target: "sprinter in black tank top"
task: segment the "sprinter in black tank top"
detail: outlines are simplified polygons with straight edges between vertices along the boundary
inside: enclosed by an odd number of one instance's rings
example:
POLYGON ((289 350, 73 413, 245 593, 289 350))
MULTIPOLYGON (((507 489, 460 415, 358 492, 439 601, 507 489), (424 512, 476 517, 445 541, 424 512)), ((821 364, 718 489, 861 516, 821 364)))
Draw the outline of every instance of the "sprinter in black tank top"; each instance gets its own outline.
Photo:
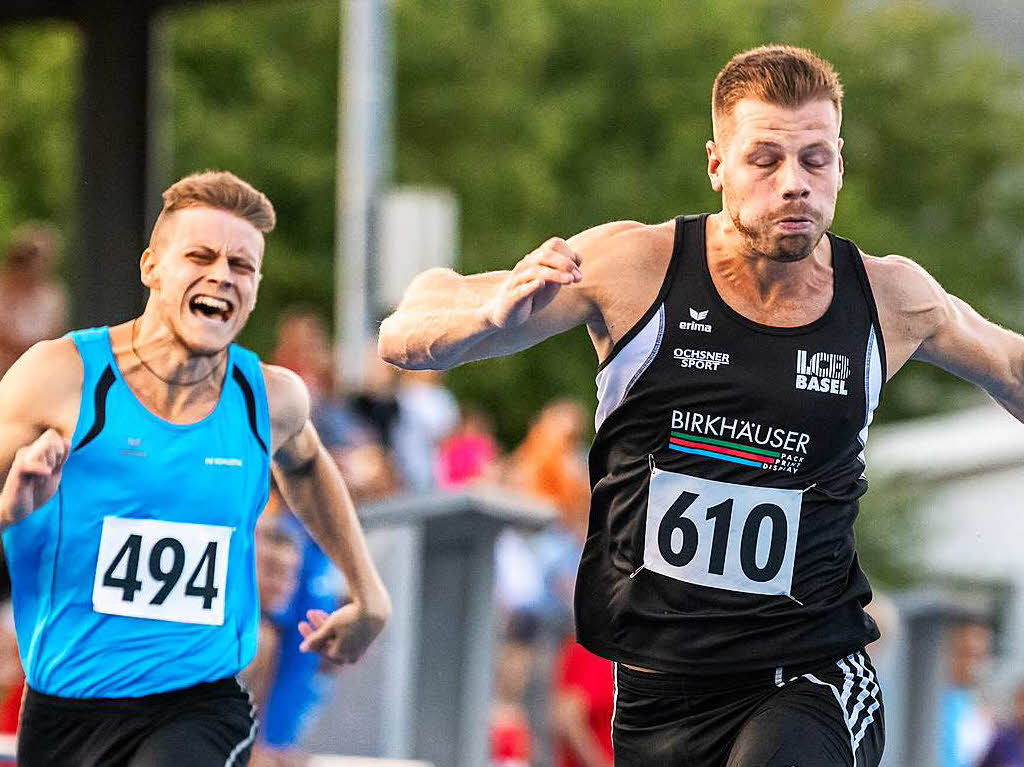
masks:
POLYGON ((420 274, 381 329, 380 352, 387 361, 408 368, 442 368, 513 352, 585 323, 599 358, 597 432, 590 459, 593 495, 589 531, 576 585, 577 634, 581 644, 616 662, 615 759, 616 766, 731 767, 877 767, 884 742, 882 702, 875 674, 863 647, 879 635, 864 609, 871 592, 854 550, 853 527, 859 498, 865 490, 863 447, 883 383, 911 357, 939 365, 982 387, 1019 419, 1024 421, 1024 338, 989 322, 945 291, 919 265, 898 256, 873 258, 829 231, 842 182, 841 87, 832 66, 804 49, 773 45, 736 55, 718 75, 713 91, 714 140, 707 143, 708 177, 723 199, 723 211, 650 225, 622 221, 597 227, 565 241, 554 237, 506 271, 464 276, 440 268, 420 274))

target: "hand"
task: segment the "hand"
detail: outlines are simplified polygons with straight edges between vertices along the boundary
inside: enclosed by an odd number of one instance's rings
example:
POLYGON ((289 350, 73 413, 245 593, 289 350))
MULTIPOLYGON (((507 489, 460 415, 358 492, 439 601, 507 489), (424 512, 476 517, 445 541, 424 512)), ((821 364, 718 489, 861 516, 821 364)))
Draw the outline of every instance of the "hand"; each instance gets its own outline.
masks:
POLYGON ((581 257, 561 238, 555 237, 548 240, 540 247, 520 260, 500 287, 496 295, 485 308, 488 319, 496 328, 518 327, 551 302, 562 286, 580 282, 582 278, 581 267, 581 257))
POLYGON ((6 526, 20 521, 51 499, 60 484, 63 466, 70 452, 70 443, 62 438, 58 432, 51 428, 38 437, 34 442, 17 450, 0 497, 0 519, 6 526))
POLYGON ((330 614, 322 610, 307 610, 307 620, 299 623, 298 628, 304 638, 299 649, 303 652, 318 652, 323 658, 336 664, 350 664, 358 660, 383 628, 387 618, 364 611, 355 603, 349 603, 330 614))

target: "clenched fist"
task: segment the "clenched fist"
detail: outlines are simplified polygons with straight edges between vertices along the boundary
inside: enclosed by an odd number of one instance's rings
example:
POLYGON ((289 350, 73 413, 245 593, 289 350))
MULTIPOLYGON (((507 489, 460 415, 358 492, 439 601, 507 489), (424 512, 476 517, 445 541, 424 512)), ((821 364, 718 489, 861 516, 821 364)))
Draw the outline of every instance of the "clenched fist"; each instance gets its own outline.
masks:
POLYGON ((580 282, 582 277, 580 256, 562 238, 554 237, 526 256, 517 263, 503 283, 487 308, 488 319, 495 327, 504 328, 518 327, 551 302, 562 286, 580 282))
POLYGON ((70 451, 70 443, 62 438, 58 432, 51 428, 38 437, 34 442, 17 450, 0 497, 0 523, 5 527, 20 521, 49 500, 55 493, 61 481, 62 469, 70 451))

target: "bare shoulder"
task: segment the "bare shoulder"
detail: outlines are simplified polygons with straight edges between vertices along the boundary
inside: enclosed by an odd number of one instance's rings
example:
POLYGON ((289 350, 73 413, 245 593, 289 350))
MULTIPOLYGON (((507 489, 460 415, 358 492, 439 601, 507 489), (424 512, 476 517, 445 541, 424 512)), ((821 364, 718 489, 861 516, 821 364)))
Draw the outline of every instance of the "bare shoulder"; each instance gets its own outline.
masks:
POLYGON ((944 327, 951 316, 952 304, 949 296, 938 282, 919 264, 908 258, 897 255, 874 257, 861 253, 877 308, 886 351, 888 373, 890 377, 918 350, 921 344, 944 327))
POLYGON ((635 266, 644 264, 653 258, 657 260, 660 255, 670 253, 675 231, 674 221, 651 225, 635 221, 627 220, 606 223, 583 231, 571 238, 568 242, 583 258, 584 279, 588 268, 602 270, 621 270, 625 263, 635 266))
POLYGON ((880 312, 909 318, 918 317, 924 325, 931 325, 945 309, 947 295, 941 286, 921 265, 910 259, 899 255, 890 255, 883 257, 875 257, 862 253, 865 267, 876 303, 880 312))
POLYGON ((599 355, 602 359, 610 352, 611 348, 640 318, 657 296, 669 265, 675 233, 675 221, 651 225, 631 221, 617 221, 587 230, 569 240, 569 244, 580 254, 582 275, 580 287, 600 315, 601 323, 590 323, 591 336, 599 355))
POLYGON ((74 341, 68 336, 57 339, 38 342, 28 349, 8 370, 0 383, 4 397, 14 396, 20 393, 37 398, 43 398, 52 406, 54 397, 59 398, 80 393, 84 374, 83 364, 74 341))
POLYGON ((289 369, 276 365, 261 363, 267 394, 273 440, 279 446, 300 431, 308 420, 310 411, 310 400, 307 387, 299 376, 289 369))
POLYGON ((69 336, 37 343, 28 349, 11 367, 0 382, 0 420, 15 420, 29 422, 43 429, 54 428, 69 439, 74 429, 83 384, 84 366, 74 342, 69 336))

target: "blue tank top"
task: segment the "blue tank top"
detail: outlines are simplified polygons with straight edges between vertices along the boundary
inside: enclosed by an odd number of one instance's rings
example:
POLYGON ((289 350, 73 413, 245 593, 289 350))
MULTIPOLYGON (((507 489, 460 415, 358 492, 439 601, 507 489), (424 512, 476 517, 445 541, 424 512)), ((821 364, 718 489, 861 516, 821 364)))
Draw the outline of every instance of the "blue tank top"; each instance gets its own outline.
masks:
POLYGON ((79 416, 59 489, 50 501, 4 532, 3 541, 12 577, 13 602, 20 653, 29 686, 43 693, 67 697, 134 697, 176 689, 236 674, 254 658, 259 613, 255 579, 254 526, 269 497, 270 418, 262 372, 257 355, 233 344, 229 349, 223 389, 215 409, 198 423, 172 424, 149 411, 126 385, 115 362, 107 327, 71 332, 85 369, 79 416))

